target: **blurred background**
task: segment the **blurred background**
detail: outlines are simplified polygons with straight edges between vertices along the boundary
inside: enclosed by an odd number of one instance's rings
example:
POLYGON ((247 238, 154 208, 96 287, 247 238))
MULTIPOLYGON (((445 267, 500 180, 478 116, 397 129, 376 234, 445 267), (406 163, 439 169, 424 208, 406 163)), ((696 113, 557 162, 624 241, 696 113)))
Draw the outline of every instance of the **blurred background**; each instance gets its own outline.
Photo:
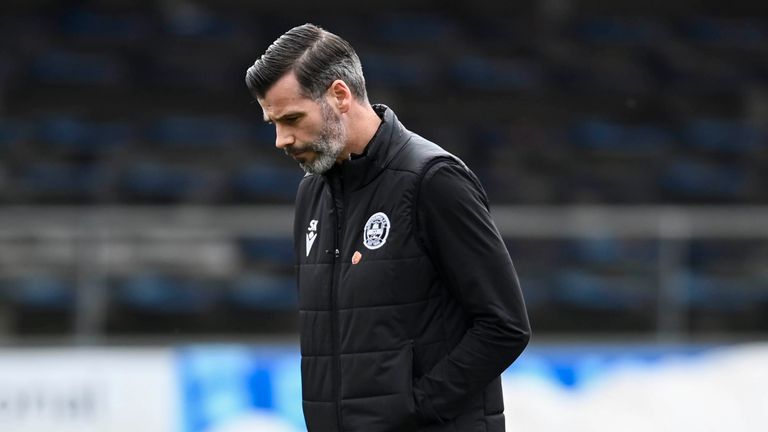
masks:
POLYGON ((302 430, 291 229, 293 197, 303 172, 274 147, 274 134, 244 86, 245 71, 273 40, 292 27, 311 21, 349 40, 361 56, 371 101, 390 105, 408 128, 436 142, 466 161, 485 184, 495 217, 520 276, 535 336, 528 350, 504 375, 509 430, 535 431, 762 430, 768 421, 768 192, 768 3, 757 0, 609 1, 605 0, 471 1, 390 0, 385 4, 224 0, 97 1, 3 0, 0 10, 0 430, 13 432, 64 431, 229 432, 302 430))

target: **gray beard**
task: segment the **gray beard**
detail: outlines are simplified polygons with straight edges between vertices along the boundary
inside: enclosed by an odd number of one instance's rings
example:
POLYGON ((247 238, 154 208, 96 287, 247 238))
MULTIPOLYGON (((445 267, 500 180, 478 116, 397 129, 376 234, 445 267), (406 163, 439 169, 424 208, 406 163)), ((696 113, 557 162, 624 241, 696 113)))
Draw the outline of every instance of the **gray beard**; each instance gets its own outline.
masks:
POLYGON ((311 162, 301 163, 298 164, 306 173, 313 174, 322 174, 332 168, 344 149, 346 139, 346 135, 340 119, 325 100, 320 101, 323 121, 323 128, 318 139, 306 146, 317 155, 311 162))

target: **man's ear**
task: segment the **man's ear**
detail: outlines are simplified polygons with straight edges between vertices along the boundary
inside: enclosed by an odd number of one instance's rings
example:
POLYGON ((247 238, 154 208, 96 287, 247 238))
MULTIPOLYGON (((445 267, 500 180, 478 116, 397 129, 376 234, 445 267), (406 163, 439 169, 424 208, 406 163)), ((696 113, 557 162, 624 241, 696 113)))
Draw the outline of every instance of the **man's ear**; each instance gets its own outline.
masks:
POLYGON ((330 97, 332 106, 336 107, 341 113, 346 113, 350 108, 353 97, 351 91, 344 81, 340 80, 336 80, 329 86, 328 95, 330 97))

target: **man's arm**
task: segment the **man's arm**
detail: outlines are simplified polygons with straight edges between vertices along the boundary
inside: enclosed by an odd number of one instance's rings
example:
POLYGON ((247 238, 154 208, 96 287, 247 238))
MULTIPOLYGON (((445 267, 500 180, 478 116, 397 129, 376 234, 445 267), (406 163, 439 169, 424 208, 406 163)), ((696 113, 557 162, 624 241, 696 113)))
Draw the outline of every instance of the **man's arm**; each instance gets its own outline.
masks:
POLYGON ((455 162, 439 162, 427 172, 423 180, 417 205, 421 235, 439 272, 443 283, 460 305, 471 323, 470 328, 455 348, 415 384, 414 394, 421 416, 430 421, 447 421, 461 413, 468 399, 482 390, 517 358, 526 346, 530 336, 530 327, 518 280, 512 262, 501 237, 488 212, 486 195, 472 174, 455 162))

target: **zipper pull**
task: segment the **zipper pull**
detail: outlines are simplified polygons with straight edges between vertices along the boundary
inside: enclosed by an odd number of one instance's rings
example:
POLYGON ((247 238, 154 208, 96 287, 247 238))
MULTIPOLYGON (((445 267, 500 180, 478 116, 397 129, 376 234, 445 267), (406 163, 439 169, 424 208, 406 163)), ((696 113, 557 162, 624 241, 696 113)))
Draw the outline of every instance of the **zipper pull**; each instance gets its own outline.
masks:
POLYGON ((340 253, 339 249, 335 249, 335 258, 339 258, 340 257, 340 253))

